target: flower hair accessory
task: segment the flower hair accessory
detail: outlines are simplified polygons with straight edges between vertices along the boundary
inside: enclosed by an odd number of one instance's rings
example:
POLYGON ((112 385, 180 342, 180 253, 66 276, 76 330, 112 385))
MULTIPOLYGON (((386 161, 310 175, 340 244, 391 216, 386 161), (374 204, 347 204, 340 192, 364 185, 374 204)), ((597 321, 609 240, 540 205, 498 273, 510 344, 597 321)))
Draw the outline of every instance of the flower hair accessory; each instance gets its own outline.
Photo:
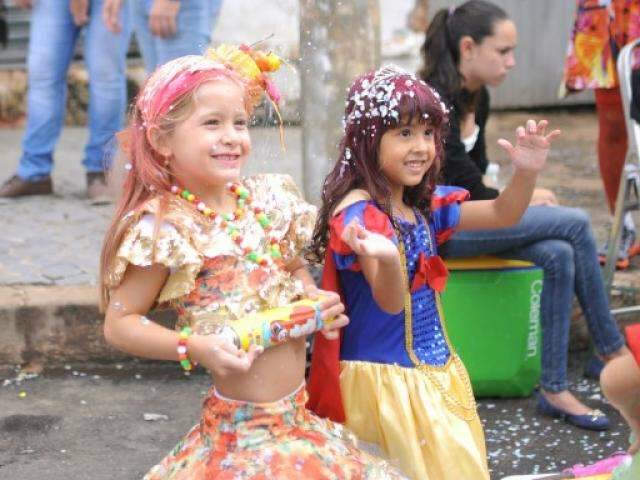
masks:
POLYGON ((281 97, 279 92, 267 74, 276 71, 280 68, 282 61, 279 56, 271 52, 266 53, 262 51, 256 50, 244 44, 237 47, 223 44, 216 48, 208 50, 204 56, 226 66, 236 72, 243 78, 258 87, 265 92, 271 101, 276 105, 280 101, 281 97))
MULTIPOLYGON (((243 44, 237 47, 224 44, 214 49, 210 49, 205 53, 205 57, 220 63, 239 74, 248 83, 250 102, 255 105, 259 102, 262 92, 266 93, 273 106, 281 127, 283 122, 278 106, 282 96, 268 74, 279 70, 283 60, 273 52, 266 53, 243 44)), ((280 131, 282 144, 284 145, 282 127, 280 131)))
POLYGON ((280 138, 284 149, 284 142, 281 116, 277 105, 281 97, 268 74, 279 70, 282 60, 277 55, 256 50, 244 45, 238 47, 222 44, 220 47, 206 51, 203 55, 187 55, 168 62, 157 69, 146 82, 136 101, 136 106, 140 113, 140 117, 118 136, 118 140, 125 153, 129 150, 133 130, 143 132, 156 125, 160 117, 170 111, 178 100, 187 93, 208 80, 227 77, 242 84, 245 91, 248 109, 252 109, 259 103, 262 93, 266 93, 276 112, 280 125, 280 138))

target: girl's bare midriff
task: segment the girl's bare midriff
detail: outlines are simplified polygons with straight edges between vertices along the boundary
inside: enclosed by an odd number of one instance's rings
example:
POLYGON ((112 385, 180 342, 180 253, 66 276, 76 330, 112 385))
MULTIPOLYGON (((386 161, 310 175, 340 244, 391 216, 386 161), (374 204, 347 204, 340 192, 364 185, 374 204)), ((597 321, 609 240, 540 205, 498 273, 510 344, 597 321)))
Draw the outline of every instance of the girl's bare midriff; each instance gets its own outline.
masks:
POLYGON ((231 399, 259 403, 265 403, 278 400, 295 391, 303 383, 306 363, 306 350, 304 338, 297 338, 280 345, 267 349, 256 359, 248 372, 223 378, 216 378, 212 375, 216 390, 223 396, 231 399))

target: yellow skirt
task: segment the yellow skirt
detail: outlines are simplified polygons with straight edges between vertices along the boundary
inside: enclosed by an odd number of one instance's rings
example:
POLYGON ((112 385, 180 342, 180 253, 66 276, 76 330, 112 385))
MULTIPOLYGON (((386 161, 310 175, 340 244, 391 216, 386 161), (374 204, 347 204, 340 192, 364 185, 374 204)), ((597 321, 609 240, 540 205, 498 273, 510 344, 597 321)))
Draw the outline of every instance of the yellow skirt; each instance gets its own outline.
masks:
POLYGON ((466 370, 457 356, 453 354, 448 363, 442 367, 422 365, 416 368, 356 361, 341 361, 340 383, 346 418, 346 426, 364 441, 377 443, 385 452, 392 463, 396 463, 407 475, 416 480, 489 480, 484 435, 466 370))

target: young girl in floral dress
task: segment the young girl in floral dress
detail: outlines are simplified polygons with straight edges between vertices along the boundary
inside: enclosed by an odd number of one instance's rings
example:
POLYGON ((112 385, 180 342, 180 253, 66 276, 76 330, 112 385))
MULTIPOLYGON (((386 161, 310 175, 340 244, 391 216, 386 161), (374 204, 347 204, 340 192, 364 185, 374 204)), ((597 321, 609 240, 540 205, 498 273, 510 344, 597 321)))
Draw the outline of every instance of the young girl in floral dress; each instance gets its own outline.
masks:
MULTIPOLYGON (((104 331, 107 341, 119 349, 141 357, 179 361, 189 371, 196 362, 210 371, 215 385, 204 400, 202 419, 144 479, 151 480, 166 479, 286 479, 403 478, 386 463, 358 450, 350 435, 340 426, 320 419, 305 409, 305 338, 294 338, 265 350, 254 344, 244 352, 222 332, 241 324, 248 315, 319 294, 300 256, 310 238, 315 217, 314 208, 305 202, 288 176, 270 175, 241 178, 241 169, 250 152, 249 115, 265 90, 274 101, 278 95, 265 72, 277 70, 279 59, 247 48, 222 47, 201 56, 185 56, 163 65, 148 79, 135 104, 128 129, 120 136, 127 157, 126 176, 114 221, 107 233, 102 253, 102 299, 106 314, 104 331), (179 312, 178 332, 149 321, 145 315, 156 303, 173 307, 179 312)), ((325 329, 328 336, 347 323, 339 296, 327 294, 317 309, 318 325, 334 317, 325 329)))

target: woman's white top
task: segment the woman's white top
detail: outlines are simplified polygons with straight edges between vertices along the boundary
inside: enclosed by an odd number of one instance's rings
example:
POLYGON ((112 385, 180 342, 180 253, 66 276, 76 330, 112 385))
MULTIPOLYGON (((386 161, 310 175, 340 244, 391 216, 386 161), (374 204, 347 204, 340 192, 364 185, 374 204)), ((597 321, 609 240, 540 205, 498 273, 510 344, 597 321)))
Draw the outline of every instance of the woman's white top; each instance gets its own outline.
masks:
POLYGON ((471 151, 474 147, 478 139, 479 134, 480 130, 480 127, 476 124, 472 133, 472 134, 466 137, 461 139, 465 147, 465 150, 467 153, 471 151))

